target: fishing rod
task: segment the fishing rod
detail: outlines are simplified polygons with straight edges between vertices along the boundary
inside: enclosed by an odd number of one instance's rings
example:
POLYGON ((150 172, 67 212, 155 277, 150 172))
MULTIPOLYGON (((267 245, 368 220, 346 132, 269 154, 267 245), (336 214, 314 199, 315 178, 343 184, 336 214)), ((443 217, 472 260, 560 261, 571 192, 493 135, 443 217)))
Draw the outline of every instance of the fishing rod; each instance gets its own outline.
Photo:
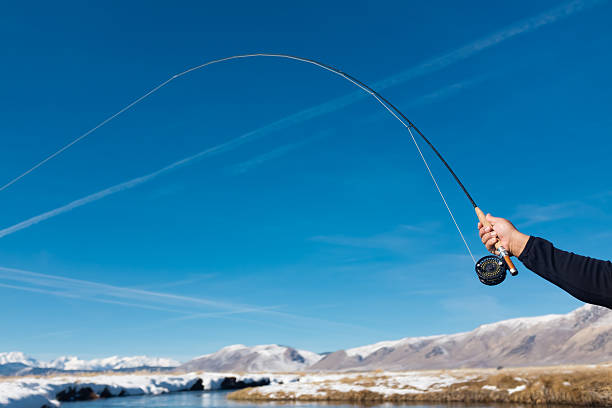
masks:
POLYGON ((116 118, 173 81, 187 74, 211 65, 232 60, 260 57, 267 57, 293 60, 314 65, 342 77, 373 97, 408 130, 412 140, 416 147, 437 189, 471 257, 475 263, 475 270, 481 282, 487 285, 497 285, 505 279, 507 270, 514 276, 519 274, 507 250, 498 239, 495 245, 498 256, 492 255, 486 256, 476 261, 464 236, 415 137, 412 131, 413 130, 422 138, 449 171, 473 207, 479 220, 484 227, 492 227, 484 213, 478 206, 464 185, 448 163, 437 149, 431 142, 398 108, 372 88, 354 77, 336 68, 312 59, 285 54, 271 53, 254 53, 238 55, 212 60, 188 69, 172 76, 107 118, 68 143, 27 170, 0 187, 1 192, 46 163, 56 157, 100 128, 116 118))
MULTIPOLYGON (((451 167, 441 154, 431 142, 396 106, 370 87, 352 76, 332 67, 327 67, 335 71, 342 76, 359 85, 364 88, 374 96, 396 112, 405 122, 401 121, 407 128, 411 135, 426 165, 428 170, 441 194, 442 194, 437 183, 410 130, 411 128, 415 130, 428 145, 449 171, 473 207, 479 220, 483 226, 493 228, 484 213, 478 206, 464 185, 451 167)), ((491 255, 483 257, 479 261, 475 263, 475 268, 480 281, 484 284, 490 286, 500 284, 505 278, 508 268, 512 276, 518 275, 518 271, 513 262, 506 248, 505 249, 498 238, 495 246, 499 257, 491 255)), ((459 230, 462 238, 467 245, 461 231, 459 230)), ((444 204, 448 206, 443 196, 444 204)), ((454 217, 451 212, 452 219, 456 222, 454 217)), ((472 256, 471 252, 468 245, 468 250, 472 256)))

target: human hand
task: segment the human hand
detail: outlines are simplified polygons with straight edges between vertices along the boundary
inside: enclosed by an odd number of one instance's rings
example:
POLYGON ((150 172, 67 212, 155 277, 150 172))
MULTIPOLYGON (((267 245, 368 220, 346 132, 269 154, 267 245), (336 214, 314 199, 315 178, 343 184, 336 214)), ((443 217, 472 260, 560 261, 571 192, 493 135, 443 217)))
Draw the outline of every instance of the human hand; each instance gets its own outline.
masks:
POLYGON ((498 254, 495 244, 499 241, 502 246, 512 255, 516 257, 520 256, 527 243, 529 236, 519 232, 511 222, 503 218, 494 217, 487 213, 486 218, 491 226, 484 227, 480 221, 478 224, 479 234, 482 241, 488 251, 494 254, 498 254))

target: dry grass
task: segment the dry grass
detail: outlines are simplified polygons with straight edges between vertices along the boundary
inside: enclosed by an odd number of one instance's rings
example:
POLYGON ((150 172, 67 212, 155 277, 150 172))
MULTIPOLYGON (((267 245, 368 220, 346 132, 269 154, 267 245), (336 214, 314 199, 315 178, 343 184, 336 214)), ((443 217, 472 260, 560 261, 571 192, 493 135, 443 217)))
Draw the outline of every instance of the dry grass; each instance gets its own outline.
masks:
MULTIPOLYGON (((374 375, 370 374, 360 374, 356 376, 352 377, 345 377, 336 382, 344 384, 361 386, 366 387, 371 387, 375 386, 382 381, 387 381, 390 377, 387 375, 378 375, 376 372, 374 375)), ((332 381, 325 381, 321 384, 327 384, 332 383, 332 381)))
POLYGON ((236 391, 228 396, 233 400, 323 401, 363 403, 423 401, 436 402, 491 403, 554 404, 580 406, 612 406, 612 366, 599 366, 565 366, 493 370, 452 370, 423 372, 424 375, 446 374, 457 378, 458 382, 446 387, 433 387, 428 391, 417 393, 403 393, 382 394, 373 390, 365 390, 341 392, 332 388, 333 383, 359 385, 367 388, 376 385, 385 384, 389 387, 401 390, 402 386, 393 387, 393 375, 372 373, 365 373, 350 376, 339 381, 320 381, 316 395, 298 395, 286 392, 276 392, 271 395, 265 394, 265 388, 253 388, 236 391), (516 392, 508 392, 518 387, 516 392))

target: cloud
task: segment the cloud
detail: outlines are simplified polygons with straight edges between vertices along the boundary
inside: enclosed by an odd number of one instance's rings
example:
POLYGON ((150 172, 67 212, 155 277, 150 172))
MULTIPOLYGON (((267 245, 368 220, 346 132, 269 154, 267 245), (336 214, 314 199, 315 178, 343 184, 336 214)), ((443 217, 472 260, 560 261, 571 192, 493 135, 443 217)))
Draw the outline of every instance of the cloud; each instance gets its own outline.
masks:
POLYGON ((605 191, 599 192, 589 197, 596 201, 606 203, 612 200, 612 190, 608 191, 605 191))
MULTIPOLYGON (((303 110, 285 117, 262 127, 173 163, 149 174, 116 185, 87 196, 55 209, 0 230, 0 238, 29 227, 35 224, 122 191, 130 189, 154 179, 177 168, 190 164, 200 159, 231 150, 265 135, 320 116, 334 112, 368 96, 360 91, 356 91, 349 94, 303 110)), ((562 4, 533 17, 522 20, 492 34, 465 45, 459 48, 422 63, 412 68, 373 84, 374 89, 380 90, 395 86, 418 77, 438 71, 446 67, 468 58, 475 54, 516 36, 531 32, 541 27, 555 22, 588 8, 604 2, 604 0, 574 0, 562 4)), ((433 94, 425 98, 431 100, 438 98, 445 93, 455 92, 468 84, 459 83, 437 95, 433 94)), ((293 149, 288 146, 285 151, 277 152, 277 156, 293 149)), ((271 157, 260 158, 259 164, 271 157)), ((258 164, 254 161, 251 166, 258 164)))
POLYGON ((512 316, 513 312, 510 308, 506 306, 493 296, 487 295, 476 295, 474 294, 470 296, 456 297, 449 297, 440 300, 440 304, 447 312, 451 316, 456 316, 460 319, 466 316, 479 316, 480 320, 496 321, 507 316, 512 316))
POLYGON ((520 205, 512 216, 511 221, 516 222, 519 227, 524 227, 540 223, 555 221, 568 218, 583 217, 587 215, 593 216, 602 213, 602 211, 584 202, 572 201, 570 202, 564 202, 541 205, 533 204, 520 205))
POLYGON ((419 239, 415 236, 415 232, 422 233, 430 233, 437 229, 437 225, 430 224, 417 226, 407 225, 401 225, 390 231, 362 237, 341 235, 325 235, 315 236, 310 239, 313 241, 339 246, 373 249, 378 249, 396 253, 405 254, 416 249, 418 246, 419 239))
POLYGON ((364 328, 351 324, 295 314, 278 309, 287 307, 281 306, 256 306, 227 302, 205 298, 179 295, 169 293, 123 287, 102 283, 4 267, 0 267, 0 288, 5 288, 91 302, 120 305, 132 308, 161 311, 182 315, 183 317, 158 320, 162 323, 185 320, 209 318, 220 318, 232 320, 238 319, 238 315, 248 314, 264 316, 268 319, 248 320, 260 324, 274 324, 271 319, 282 320, 285 328, 292 326, 303 328, 320 328, 322 324, 329 327, 352 328, 364 328))
POLYGON ((268 311, 270 308, 230 303, 205 298, 185 296, 147 290, 136 289, 83 280, 39 273, 12 268, 0 267, 0 280, 8 283, 0 283, 0 287, 46 294, 61 297, 147 309, 186 314, 192 314, 198 310, 202 311, 211 309, 222 310, 222 314, 234 313, 254 313, 268 311))
POLYGON ((29 337, 29 339, 33 339, 52 338, 66 338, 71 337, 71 335, 76 332, 73 330, 65 330, 61 331, 55 331, 44 333, 39 334, 32 336, 29 337))

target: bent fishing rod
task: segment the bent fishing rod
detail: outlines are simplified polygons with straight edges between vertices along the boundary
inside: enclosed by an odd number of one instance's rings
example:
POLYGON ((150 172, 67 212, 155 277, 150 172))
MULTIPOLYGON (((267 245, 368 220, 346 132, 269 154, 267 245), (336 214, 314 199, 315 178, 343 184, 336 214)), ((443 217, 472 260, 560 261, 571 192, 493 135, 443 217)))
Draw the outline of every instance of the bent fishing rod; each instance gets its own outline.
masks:
POLYGON ((312 59, 285 54, 271 53, 254 53, 233 56, 212 60, 188 69, 172 76, 104 120, 85 132, 16 177, 0 187, 0 191, 4 190, 85 138, 173 81, 192 72, 199 70, 211 65, 233 60, 262 57, 293 60, 314 65, 342 77, 370 95, 407 129, 428 172, 433 181, 438 192, 471 257, 475 263, 476 272, 481 282, 487 285, 497 285, 505 279, 507 269, 514 276, 519 274, 507 250, 498 239, 495 245, 499 256, 491 255, 486 256, 476 261, 469 246, 423 153, 413 133, 413 129, 431 149, 448 170, 473 207, 479 220, 483 226, 492 228, 484 213, 478 206, 462 182, 442 155, 426 136, 393 104, 369 86, 352 76, 336 68, 312 59))

